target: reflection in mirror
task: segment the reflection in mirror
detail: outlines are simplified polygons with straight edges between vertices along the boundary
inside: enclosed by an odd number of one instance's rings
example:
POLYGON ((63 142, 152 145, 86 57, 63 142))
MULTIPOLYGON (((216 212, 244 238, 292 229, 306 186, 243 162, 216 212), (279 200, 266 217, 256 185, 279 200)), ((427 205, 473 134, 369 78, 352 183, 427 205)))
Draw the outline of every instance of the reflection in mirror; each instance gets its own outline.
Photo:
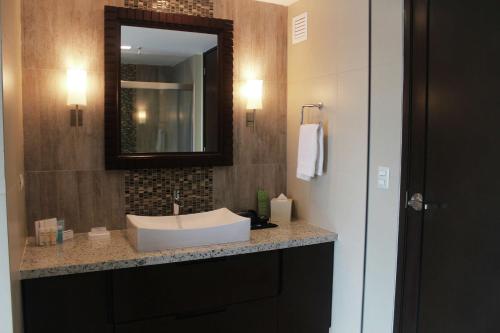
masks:
POLYGON ((120 119, 121 153, 164 153, 187 152, 216 152, 218 145, 217 113, 218 109, 217 96, 217 35, 191 32, 128 26, 121 26, 121 60, 120 119))

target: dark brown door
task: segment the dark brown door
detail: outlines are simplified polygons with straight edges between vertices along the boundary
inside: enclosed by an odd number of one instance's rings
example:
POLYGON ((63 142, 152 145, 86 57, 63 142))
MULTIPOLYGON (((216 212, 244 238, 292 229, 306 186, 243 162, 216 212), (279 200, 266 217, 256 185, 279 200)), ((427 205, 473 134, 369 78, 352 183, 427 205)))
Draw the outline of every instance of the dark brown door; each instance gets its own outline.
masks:
POLYGON ((408 171, 403 184, 403 202, 415 199, 401 209, 400 246, 398 269, 398 295, 396 303, 396 332, 443 333, 488 333, 500 331, 500 179, 495 176, 500 172, 500 0, 467 1, 447 0, 406 0, 406 50, 405 149, 403 168, 408 171))
POLYGON ((203 132, 204 148, 205 152, 216 152, 218 149, 218 103, 217 99, 218 93, 217 65, 218 57, 217 47, 216 47, 204 53, 204 128, 203 132))

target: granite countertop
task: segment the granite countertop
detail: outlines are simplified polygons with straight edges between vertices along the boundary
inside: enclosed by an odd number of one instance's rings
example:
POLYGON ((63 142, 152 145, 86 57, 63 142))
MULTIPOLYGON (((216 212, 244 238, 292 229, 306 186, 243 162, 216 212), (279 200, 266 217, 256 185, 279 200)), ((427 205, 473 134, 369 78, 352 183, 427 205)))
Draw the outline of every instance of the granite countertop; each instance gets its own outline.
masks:
POLYGON ((140 253, 136 251, 126 238, 126 232, 122 230, 112 231, 110 239, 89 240, 86 233, 76 234, 74 238, 60 245, 45 247, 38 247, 29 242, 26 246, 20 270, 21 279, 29 279, 126 268, 204 259, 288 248, 331 242, 337 240, 337 234, 314 226, 302 221, 295 221, 288 223, 280 223, 278 228, 258 230, 252 231, 250 241, 161 251, 140 253))

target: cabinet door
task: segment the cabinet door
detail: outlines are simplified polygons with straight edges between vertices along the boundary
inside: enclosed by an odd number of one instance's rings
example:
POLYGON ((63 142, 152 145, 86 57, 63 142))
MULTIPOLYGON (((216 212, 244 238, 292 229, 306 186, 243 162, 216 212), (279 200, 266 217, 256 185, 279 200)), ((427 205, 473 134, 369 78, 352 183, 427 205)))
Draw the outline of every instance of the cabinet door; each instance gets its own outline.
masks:
POLYGON ((26 333, 90 333, 101 333, 112 332, 112 325, 108 323, 108 309, 110 309, 108 294, 106 272, 91 273, 27 280, 22 281, 24 310, 24 324, 26 333))
POLYGON ((314 245, 283 250, 282 259, 282 273, 283 277, 281 293, 279 299, 279 333, 326 333, 331 325, 333 270, 333 243, 314 245))
POLYGON ((188 313, 172 317, 162 318, 124 324, 117 324, 115 331, 117 333, 143 333, 147 332, 164 333, 180 332, 187 333, 277 333, 277 301, 273 298, 264 300, 234 305, 223 308, 209 310, 196 313, 188 313))
POLYGON ((116 323, 121 323, 159 317, 164 317, 189 312, 194 312, 223 307, 232 304, 250 301, 276 296, 279 290, 279 252, 274 251, 219 258, 215 259, 120 270, 112 272, 113 297, 114 301, 114 319, 116 323))

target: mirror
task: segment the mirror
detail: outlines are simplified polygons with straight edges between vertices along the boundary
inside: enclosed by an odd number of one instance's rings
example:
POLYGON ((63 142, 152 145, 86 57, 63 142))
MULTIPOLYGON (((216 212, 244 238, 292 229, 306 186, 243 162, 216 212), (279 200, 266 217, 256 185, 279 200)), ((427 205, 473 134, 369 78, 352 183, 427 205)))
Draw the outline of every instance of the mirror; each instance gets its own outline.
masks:
POLYGON ((121 153, 140 153, 211 152, 217 152, 217 123, 213 121, 217 116, 217 72, 217 35, 201 33, 130 26, 121 26, 120 106, 121 118, 121 153))
POLYGON ((212 165, 232 165, 232 36, 233 26, 232 21, 173 14, 168 14, 116 7, 106 7, 105 35, 106 91, 105 117, 106 129, 106 169, 147 168, 212 165))

